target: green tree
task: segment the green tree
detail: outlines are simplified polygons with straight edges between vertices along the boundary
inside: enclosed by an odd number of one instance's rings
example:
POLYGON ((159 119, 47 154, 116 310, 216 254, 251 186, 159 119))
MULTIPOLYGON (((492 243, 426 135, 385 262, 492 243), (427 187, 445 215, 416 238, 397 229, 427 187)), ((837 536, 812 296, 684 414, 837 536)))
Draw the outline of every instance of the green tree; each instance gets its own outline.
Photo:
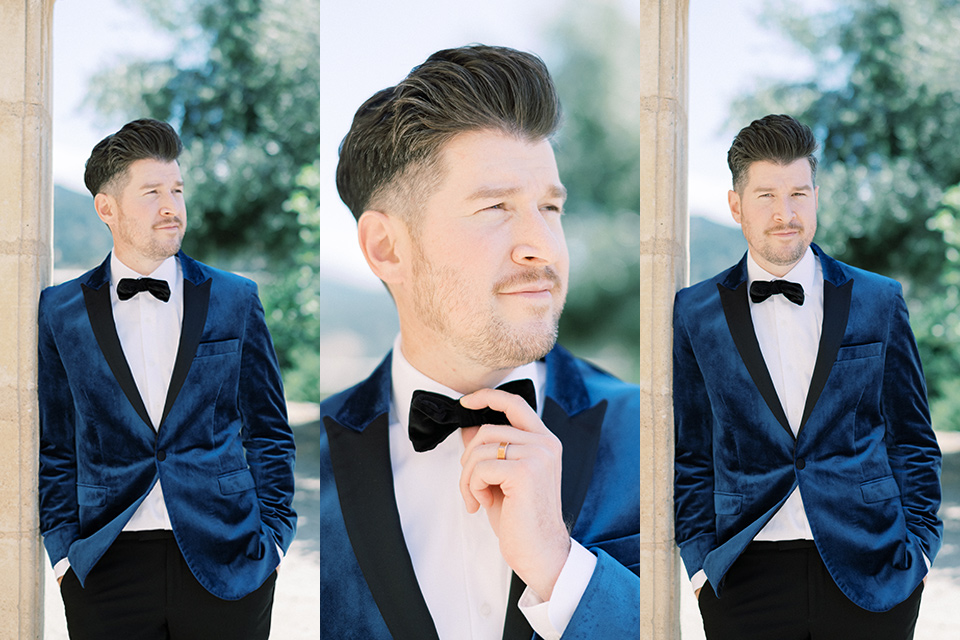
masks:
POLYGON ((314 161, 319 144, 319 33, 317 0, 137 0, 147 18, 169 33, 175 44, 172 57, 160 60, 131 60, 100 73, 91 81, 91 100, 100 113, 127 119, 146 115, 172 122, 186 143, 182 163, 187 183, 191 230, 186 239, 187 250, 204 259, 222 258, 240 253, 278 258, 286 257, 301 244, 299 218, 283 206, 294 189, 303 168, 314 161))
POLYGON ((137 0, 145 16, 172 36, 174 53, 167 59, 131 60, 101 72, 91 81, 91 102, 104 115, 126 119, 148 116, 171 122, 178 129, 186 147, 181 159, 187 190, 190 231, 185 238, 185 250, 199 258, 256 275, 285 380, 288 397, 310 399, 319 370, 318 356, 304 345, 316 344, 319 334, 317 278, 319 173, 316 162, 320 141, 319 55, 318 0, 137 0))
POLYGON ((772 112, 787 112, 812 127, 822 145, 821 169, 817 174, 821 192, 817 241, 828 251, 850 263, 897 278, 903 281, 925 369, 937 428, 952 428, 960 417, 960 400, 954 390, 960 390, 960 325, 958 321, 957 268, 960 244, 956 188, 960 180, 960 155, 955 152, 955 141, 960 139, 960 73, 955 65, 960 58, 960 3, 956 0, 851 0, 827 12, 799 16, 796 4, 780 1, 768 4, 767 19, 807 52, 815 67, 815 76, 803 82, 772 83, 739 101, 732 111, 739 124, 772 112))
POLYGON ((570 294, 560 325, 560 341, 591 357, 608 358, 615 373, 631 379, 639 379, 639 358, 642 273, 638 243, 642 233, 639 213, 644 195, 636 178, 641 169, 643 143, 637 109, 630 108, 636 102, 635 87, 640 86, 637 69, 628 63, 621 51, 633 48, 640 38, 638 26, 613 2, 595 3, 567 3, 548 39, 564 45, 547 57, 564 108, 564 124, 556 143, 558 168, 569 193, 564 223, 570 248, 572 264, 570 294))

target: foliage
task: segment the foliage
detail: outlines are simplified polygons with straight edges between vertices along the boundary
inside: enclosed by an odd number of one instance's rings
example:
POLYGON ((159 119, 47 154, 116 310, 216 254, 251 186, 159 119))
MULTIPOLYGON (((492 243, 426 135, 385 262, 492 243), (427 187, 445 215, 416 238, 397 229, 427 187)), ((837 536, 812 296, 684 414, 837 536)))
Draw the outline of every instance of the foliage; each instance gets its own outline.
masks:
POLYGON ((320 357, 315 347, 320 342, 321 326, 318 318, 321 305, 319 263, 319 198, 320 180, 319 161, 302 169, 297 181, 295 189, 283 206, 285 212, 295 217, 300 228, 300 243, 287 260, 287 269, 274 271, 261 294, 272 336, 284 375, 285 394, 290 398, 311 400, 318 386, 320 371, 320 357))
POLYGON ((205 259, 243 252, 282 258, 299 245, 300 222, 284 205, 303 167, 314 161, 319 144, 319 30, 315 20, 317 0, 239 0, 224 3, 217 0, 138 0, 147 17, 168 31, 176 43, 172 57, 164 60, 131 60, 100 73, 91 81, 91 99, 101 113, 131 119, 145 115, 172 122, 187 146, 181 162, 187 183, 191 228, 186 240, 187 251, 205 259))
POLYGON ((190 228, 183 245, 188 253, 203 260, 255 274, 262 285, 261 295, 284 375, 287 394, 292 399, 308 398, 320 371, 319 357, 311 347, 318 342, 318 219, 319 168, 315 162, 320 144, 319 56, 320 50, 317 0, 137 0, 146 17, 168 31, 175 44, 170 58, 157 60, 130 60, 99 73, 91 83, 91 101, 101 114, 128 119, 147 116, 169 121, 178 129, 186 147, 181 162, 185 178, 190 228))
POLYGON ((796 5, 781 1, 768 5, 767 18, 807 51, 816 68, 816 77, 802 82, 772 84, 739 101, 733 111, 735 120, 742 123, 771 112, 788 112, 812 127, 822 145, 818 242, 830 252, 855 265, 895 277, 904 283, 938 428, 951 428, 959 422, 960 404, 952 390, 960 388, 960 297, 957 292, 960 242, 957 187, 960 182, 960 154, 955 153, 955 141, 960 139, 960 84, 955 62, 960 59, 960 3, 956 0, 850 0, 832 11, 798 17, 796 5))
POLYGON ((547 57, 564 108, 564 124, 556 142, 558 169, 569 194, 564 222, 571 251, 571 289, 560 327, 560 341, 600 361, 616 373, 630 379, 639 379, 639 346, 641 339, 641 253, 637 245, 642 234, 639 212, 644 198, 638 178, 642 169, 644 142, 641 138, 642 123, 637 121, 641 110, 631 108, 640 98, 636 88, 642 85, 638 70, 622 52, 642 41, 639 27, 614 3, 566 3, 548 41, 563 43, 563 47, 547 57))

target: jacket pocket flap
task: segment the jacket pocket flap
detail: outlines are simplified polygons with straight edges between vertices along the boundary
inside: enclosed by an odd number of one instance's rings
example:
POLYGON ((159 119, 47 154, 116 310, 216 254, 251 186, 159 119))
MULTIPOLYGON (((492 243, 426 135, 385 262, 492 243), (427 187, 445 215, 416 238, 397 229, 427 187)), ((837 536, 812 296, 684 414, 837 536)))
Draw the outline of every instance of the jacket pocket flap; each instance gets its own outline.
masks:
POLYGON ((736 494, 720 492, 714 492, 715 509, 715 513, 719 515, 734 515, 740 512, 743 498, 742 494, 736 494))
POLYGON ((255 482, 249 469, 244 469, 223 474, 218 477, 221 492, 224 494, 236 493, 255 488, 255 482))
POLYGON ((864 501, 868 503, 877 502, 900 496, 900 490, 898 485, 893 476, 889 476, 861 483, 860 485, 864 501))
POLYGON ((77 488, 77 499, 78 505, 85 506, 103 506, 106 502, 107 488, 103 486, 87 485, 78 483, 77 488))
POLYGON ((850 360, 871 357, 876 357, 881 355, 883 346, 881 342, 875 342, 866 344, 843 346, 838 350, 836 359, 837 361, 850 360))
POLYGON ((234 353, 238 350, 239 344, 239 339, 228 339, 218 341, 204 342, 197 345, 195 357, 201 357, 218 355, 230 353, 234 353))

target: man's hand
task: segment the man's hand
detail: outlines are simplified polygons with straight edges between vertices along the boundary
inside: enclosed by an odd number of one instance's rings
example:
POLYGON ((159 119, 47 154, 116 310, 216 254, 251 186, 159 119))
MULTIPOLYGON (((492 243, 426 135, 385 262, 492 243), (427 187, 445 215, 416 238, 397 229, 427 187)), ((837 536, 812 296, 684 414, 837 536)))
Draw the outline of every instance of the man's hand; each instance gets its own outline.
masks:
POLYGON ((63 576, 61 576, 57 578, 58 586, 59 586, 62 584, 63 576))
POLYGON ((696 600, 699 600, 700 593, 702 589, 702 587, 695 589, 695 596, 696 600))
POLYGON ((522 398, 499 390, 483 389, 460 399, 462 406, 472 409, 488 407, 503 412, 511 425, 482 425, 468 442, 461 460, 463 469, 460 480, 460 489, 468 512, 474 513, 482 506, 499 541, 500 551, 511 569, 543 600, 548 600, 570 551, 570 536, 563 519, 561 507, 561 444, 522 398), (497 459, 500 443, 508 443, 503 461, 497 459))

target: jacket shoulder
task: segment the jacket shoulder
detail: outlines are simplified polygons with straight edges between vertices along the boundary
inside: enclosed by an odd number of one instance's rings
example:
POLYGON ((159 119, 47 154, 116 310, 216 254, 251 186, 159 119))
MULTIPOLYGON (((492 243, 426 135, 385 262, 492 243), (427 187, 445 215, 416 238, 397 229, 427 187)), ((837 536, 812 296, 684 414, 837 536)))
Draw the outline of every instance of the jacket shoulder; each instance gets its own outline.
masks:
POLYGON ((390 392, 390 379, 392 352, 389 352, 369 377, 358 383, 321 401, 319 408, 322 421, 328 416, 340 424, 360 431, 377 416, 389 410, 390 392))
POLYGON ((40 298, 40 306, 41 310, 49 306, 58 307, 61 305, 66 304, 82 296, 82 284, 88 282, 91 276, 100 266, 62 283, 52 285, 45 288, 41 291, 40 298))
POLYGON ((217 268, 182 256, 181 263, 184 277, 191 280, 195 280, 197 284, 212 278, 218 288, 236 289, 256 293, 258 289, 256 282, 249 278, 230 271, 217 268), (201 274, 198 279, 195 274, 201 274))
POLYGON ((818 254, 820 258, 824 279, 829 280, 838 286, 850 280, 854 281, 854 292, 858 295, 868 294, 872 296, 902 296, 902 285, 893 278, 847 264, 836 259, 819 250, 818 254))
POLYGON ((614 406, 638 406, 641 399, 641 389, 638 385, 624 381, 588 360, 574 356, 558 344, 547 358, 548 367, 553 366, 558 370, 552 373, 548 370, 548 377, 559 378, 553 387, 553 394, 560 394, 556 399, 561 400, 561 404, 572 410, 594 405, 598 402, 605 401, 614 406), (570 398, 563 399, 562 396, 577 395, 574 391, 578 385, 576 378, 582 383, 586 398, 586 404, 582 406, 570 398))
POLYGON ((676 295, 676 300, 678 304, 687 299, 692 298, 703 299, 717 293, 717 286, 729 281, 734 271, 745 268, 742 260, 740 263, 736 264, 709 278, 701 281, 679 290, 676 295))

